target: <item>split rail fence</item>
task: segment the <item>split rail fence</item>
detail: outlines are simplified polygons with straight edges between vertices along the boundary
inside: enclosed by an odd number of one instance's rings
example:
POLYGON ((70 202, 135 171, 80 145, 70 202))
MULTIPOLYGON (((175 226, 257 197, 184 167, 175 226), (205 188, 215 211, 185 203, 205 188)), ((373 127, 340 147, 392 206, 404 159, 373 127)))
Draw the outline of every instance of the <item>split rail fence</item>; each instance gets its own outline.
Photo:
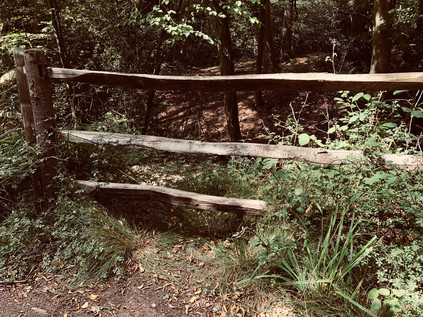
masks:
MULTIPOLYGON (((175 139, 153 136, 67 130, 57 130, 54 115, 51 86, 51 81, 68 82, 78 82, 99 85, 106 85, 137 89, 158 90, 187 90, 224 92, 233 91, 281 90, 329 91, 347 90, 356 91, 423 90, 423 72, 409 73, 341 75, 324 73, 296 73, 222 76, 170 76, 139 74, 134 74, 58 68, 47 68, 43 50, 32 49, 26 50, 15 48, 14 52, 20 101, 26 138, 32 144, 39 144, 44 150, 39 171, 33 176, 34 194, 48 202, 54 200, 58 189, 54 179, 57 175, 57 145, 59 140, 69 142, 132 147, 180 153, 200 153, 214 155, 247 156, 299 161, 322 164, 337 165, 359 160, 367 160, 361 151, 329 150, 317 148, 230 142, 209 142, 175 139)), ((133 199, 152 200, 206 210, 222 211, 248 215, 260 215, 268 206, 265 201, 221 197, 206 195, 157 186, 130 184, 123 184, 77 180, 76 183, 89 193, 100 196, 129 198, 133 199)), ((389 165, 410 169, 423 169, 423 158, 418 156, 385 154, 381 157, 389 165)))

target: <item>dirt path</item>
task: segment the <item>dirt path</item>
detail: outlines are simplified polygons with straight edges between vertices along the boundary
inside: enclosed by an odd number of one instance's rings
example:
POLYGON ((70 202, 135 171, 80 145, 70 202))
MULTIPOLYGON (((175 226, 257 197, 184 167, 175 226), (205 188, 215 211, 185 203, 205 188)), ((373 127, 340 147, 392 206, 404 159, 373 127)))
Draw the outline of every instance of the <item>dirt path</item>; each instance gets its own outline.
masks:
POLYGON ((118 280, 113 280, 105 284, 94 287, 81 287, 75 290, 68 290, 63 287, 58 279, 53 277, 47 278, 43 276, 32 282, 0 286, 0 316, 50 316, 54 317, 59 316, 67 317, 78 316, 100 316, 139 317, 144 316, 148 317, 165 316, 213 316, 213 305, 210 298, 205 297, 201 298, 196 298, 189 288, 182 287, 165 279, 150 277, 139 272, 135 272, 118 280))

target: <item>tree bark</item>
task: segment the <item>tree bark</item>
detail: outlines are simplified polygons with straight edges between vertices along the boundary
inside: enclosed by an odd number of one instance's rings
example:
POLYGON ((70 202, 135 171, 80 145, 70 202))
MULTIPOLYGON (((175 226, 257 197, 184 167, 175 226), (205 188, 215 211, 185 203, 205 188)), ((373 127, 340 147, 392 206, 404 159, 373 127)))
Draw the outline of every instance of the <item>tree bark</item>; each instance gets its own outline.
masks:
POLYGON ((282 51, 283 59, 290 59, 293 55, 293 41, 292 37, 293 33, 293 29, 292 25, 293 23, 294 9, 294 0, 284 0, 284 13, 282 33, 282 51))
MULTIPOLYGON (((166 34, 165 28, 162 28, 159 35, 155 50, 153 68, 153 75, 159 75, 161 70, 162 63, 163 49, 163 44, 166 34)), ((154 108, 155 90, 148 90, 146 98, 146 110, 142 132, 143 134, 147 133, 152 115, 154 108)), ((179 0, 179 1, 175 10, 177 16, 180 12, 183 4, 183 0, 179 0)))
POLYGON ((276 72, 280 71, 279 62, 279 57, 275 47, 274 39, 273 24, 271 9, 271 1, 269 0, 265 0, 265 30, 266 28, 265 37, 266 46, 271 66, 271 70, 272 72, 276 72))
MULTIPOLYGON (((220 62, 220 69, 221 75, 234 75, 234 56, 230 28, 230 20, 227 12, 222 7, 219 0, 213 0, 213 4, 214 8, 218 14, 222 14, 226 17, 216 17, 216 29, 218 41, 218 47, 220 62)), ((226 92, 224 98, 224 104, 229 136, 231 141, 238 141, 241 139, 241 135, 239 123, 238 110, 237 97, 236 92, 226 92)))
POLYGON ((386 73, 390 71, 390 62, 392 42, 391 32, 391 28, 388 17, 389 11, 395 7, 395 0, 374 0, 373 19, 372 53, 370 73, 386 73))
MULTIPOLYGON (((157 42, 155 52, 154 58, 153 75, 159 75, 160 73, 162 62, 162 53, 163 51, 162 46, 166 32, 163 28, 160 32, 159 38, 157 42)), ((144 118, 144 122, 142 131, 143 135, 147 133, 152 114, 154 108, 154 104, 155 90, 148 90, 146 98, 146 112, 144 118)))
POLYGON ((56 0, 48 0, 49 5, 50 9, 51 17, 52 24, 55 31, 56 39, 60 58, 62 66, 62 67, 67 68, 69 68, 69 63, 66 48, 65 43, 62 32, 61 27, 59 11, 56 0))
MULTIPOLYGON (((259 7, 258 19, 260 23, 258 39, 258 52, 256 62, 256 73, 259 74, 263 72, 267 73, 272 72, 277 72, 280 70, 279 65, 279 59, 275 47, 271 11, 271 4, 270 0, 262 0, 259 7)), ((255 91, 255 104, 258 109, 262 108, 264 104, 261 91, 255 91)))
POLYGON ((46 66, 44 52, 41 50, 31 49, 24 51, 24 58, 30 97, 33 112, 34 122, 34 126, 37 144, 39 144, 43 152, 40 157, 41 162, 40 166, 41 174, 41 188, 43 193, 44 199, 43 203, 45 207, 51 206, 57 194, 57 189, 56 180, 58 164, 57 157, 57 149, 56 126, 52 101, 51 85, 46 66))

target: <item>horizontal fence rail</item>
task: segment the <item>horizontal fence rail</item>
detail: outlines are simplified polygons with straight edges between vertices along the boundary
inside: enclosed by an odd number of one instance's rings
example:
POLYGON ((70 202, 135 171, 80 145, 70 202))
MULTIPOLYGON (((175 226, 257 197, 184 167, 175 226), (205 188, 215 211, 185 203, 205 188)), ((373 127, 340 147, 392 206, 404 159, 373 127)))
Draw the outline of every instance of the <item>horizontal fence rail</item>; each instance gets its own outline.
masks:
POLYGON ((342 74, 320 73, 295 73, 263 74, 220 76, 175 76, 140 74, 130 74, 111 72, 57 68, 49 68, 49 76, 52 80, 56 80, 131 88, 152 90, 215 91, 223 92, 236 91, 281 90, 331 91, 348 90, 352 91, 399 90, 418 90, 423 89, 423 73, 419 72, 376 74, 342 74))
MULTIPOLYGON (((114 133, 66 130, 58 131, 60 140, 78 143, 118 146, 134 147, 146 149, 151 149, 176 153, 199 154, 258 157, 300 161, 305 162, 332 165, 336 165, 354 162, 364 162, 369 161, 361 151, 335 150, 328 150, 321 148, 313 148, 277 145, 251 143, 211 142, 206 142, 191 140, 185 140, 145 135, 134 135, 114 133)), ((387 165, 393 165, 410 169, 423 169, 423 158, 407 155, 383 154, 381 157, 387 165)))
POLYGON ((88 193, 98 196, 113 198, 118 198, 144 200, 151 200, 176 205, 204 210, 215 211, 229 212, 241 215, 258 216, 262 215, 263 210, 268 209, 265 201, 257 200, 220 197, 195 193, 158 186, 149 185, 127 184, 116 183, 96 182, 77 180, 76 183, 78 185, 88 193))

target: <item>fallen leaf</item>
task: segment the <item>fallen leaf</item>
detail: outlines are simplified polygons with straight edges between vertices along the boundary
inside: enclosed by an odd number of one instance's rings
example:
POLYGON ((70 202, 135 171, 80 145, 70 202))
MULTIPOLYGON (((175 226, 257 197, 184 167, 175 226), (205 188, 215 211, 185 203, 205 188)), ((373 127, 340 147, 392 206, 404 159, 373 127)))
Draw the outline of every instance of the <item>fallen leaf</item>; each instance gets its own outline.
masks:
POLYGON ((99 295, 96 295, 92 294, 88 297, 93 301, 98 301, 99 297, 99 295))
POLYGON ((153 303, 151 306, 154 308, 158 307, 157 306, 157 304, 153 303))
POLYGON ((37 315, 46 316, 48 314, 46 310, 40 308, 32 307, 31 310, 35 312, 37 315))
POLYGON ((101 310, 101 307, 97 306, 98 305, 93 305, 90 309, 90 311, 94 313, 99 314, 101 310))
POLYGON ((201 297, 199 296, 195 296, 191 297, 192 298, 188 301, 192 304, 193 303, 201 297))
POLYGON ((84 309, 88 308, 89 304, 90 303, 86 302, 80 307, 83 309, 84 309))

